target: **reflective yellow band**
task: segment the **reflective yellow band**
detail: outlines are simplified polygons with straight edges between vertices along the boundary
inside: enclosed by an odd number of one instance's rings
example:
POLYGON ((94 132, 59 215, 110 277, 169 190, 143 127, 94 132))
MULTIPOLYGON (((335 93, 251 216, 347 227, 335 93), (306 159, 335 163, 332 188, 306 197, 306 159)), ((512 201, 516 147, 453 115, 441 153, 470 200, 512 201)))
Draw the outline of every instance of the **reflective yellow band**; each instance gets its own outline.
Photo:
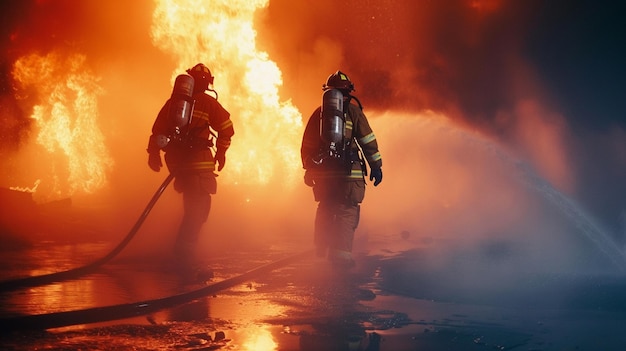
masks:
POLYGON ((380 152, 377 152, 371 155, 367 156, 368 161, 374 162, 379 160, 381 159, 381 155, 380 152))
POLYGON ((228 119, 223 122, 217 127, 217 130, 220 131, 224 130, 233 126, 232 120, 228 119))
POLYGON ((339 178, 358 179, 362 179, 364 175, 361 169, 352 169, 350 173, 348 174, 347 172, 343 171, 331 171, 321 172, 316 175, 317 177, 322 178, 339 178))
POLYGON ((216 147, 217 146, 221 148, 223 147, 226 148, 230 147, 231 143, 231 141, 229 140, 218 139, 216 143, 216 147))
POLYGON ((367 144, 375 140, 376 140, 376 138, 373 132, 359 139, 359 143, 362 145, 367 144))
POLYGON ((193 118, 196 119, 200 119, 208 121, 209 119, 209 114, 205 112, 198 110, 194 110, 193 114, 193 118))
POLYGON ((178 163, 172 164, 172 166, 178 169, 185 170, 213 170, 215 167, 215 163, 212 161, 202 161, 200 162, 182 163, 178 163))
POLYGON ((354 178, 358 179, 363 178, 364 175, 362 170, 358 170, 352 169, 354 170, 351 170, 350 178, 354 178))

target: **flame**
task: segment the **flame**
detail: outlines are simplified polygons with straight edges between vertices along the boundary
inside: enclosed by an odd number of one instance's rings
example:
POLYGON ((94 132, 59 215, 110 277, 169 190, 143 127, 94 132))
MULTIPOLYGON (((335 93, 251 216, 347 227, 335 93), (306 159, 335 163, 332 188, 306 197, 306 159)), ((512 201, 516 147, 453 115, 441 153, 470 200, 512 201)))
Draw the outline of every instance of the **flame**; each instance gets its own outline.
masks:
POLYGON ((156 47, 172 55, 178 64, 172 75, 172 82, 176 75, 199 62, 206 64, 215 76, 215 88, 219 93, 220 102, 230 111, 236 132, 228 156, 225 180, 244 185, 263 185, 273 181, 279 181, 283 184, 294 184, 300 167, 299 150, 303 117, 290 101, 280 101, 278 90, 282 83, 282 74, 276 63, 268 58, 268 54, 256 49, 256 32, 254 28, 254 15, 257 10, 268 6, 268 0, 211 1, 201 0, 159 0, 153 14, 152 39, 156 47))
POLYGON ((38 187, 41 182, 41 179, 37 179, 34 184, 33 187, 21 187, 17 186, 13 187, 9 187, 10 190, 32 193, 36 192, 36 191, 38 187))
POLYGON ((36 140, 39 145, 43 146, 51 157, 37 157, 41 163, 51 163, 53 182, 52 188, 53 196, 68 196, 78 193, 92 193, 104 186, 107 180, 107 171, 113 164, 104 143, 104 137, 97 124, 98 116, 97 96, 103 93, 96 77, 85 66, 85 56, 76 54, 68 57, 55 52, 44 56, 33 54, 19 58, 14 65, 13 76, 21 88, 22 98, 31 97, 38 99, 38 103, 34 105, 31 117, 36 123, 37 133, 36 140))

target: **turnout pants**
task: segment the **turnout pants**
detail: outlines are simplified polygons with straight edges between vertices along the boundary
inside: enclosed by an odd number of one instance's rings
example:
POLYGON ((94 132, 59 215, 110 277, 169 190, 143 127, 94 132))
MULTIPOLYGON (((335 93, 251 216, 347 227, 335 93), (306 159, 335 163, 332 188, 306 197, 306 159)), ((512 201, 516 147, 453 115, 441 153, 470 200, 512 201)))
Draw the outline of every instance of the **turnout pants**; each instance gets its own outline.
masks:
POLYGON ((180 259, 189 260, 194 259, 196 247, 199 238, 199 234, 203 225, 207 221, 211 207, 211 195, 216 192, 216 179, 212 172, 204 172, 202 173, 196 173, 177 175, 175 181, 174 186, 175 190, 182 193, 183 199, 183 208, 184 212, 176 239, 175 248, 175 253, 180 259))
POLYGON ((336 255, 349 257, 352 250, 354 235, 360 219, 360 203, 363 201, 365 192, 365 184, 364 180, 330 180, 317 182, 313 189, 315 200, 319 202, 317 207, 314 230, 314 242, 319 251, 329 248, 329 255, 336 255))

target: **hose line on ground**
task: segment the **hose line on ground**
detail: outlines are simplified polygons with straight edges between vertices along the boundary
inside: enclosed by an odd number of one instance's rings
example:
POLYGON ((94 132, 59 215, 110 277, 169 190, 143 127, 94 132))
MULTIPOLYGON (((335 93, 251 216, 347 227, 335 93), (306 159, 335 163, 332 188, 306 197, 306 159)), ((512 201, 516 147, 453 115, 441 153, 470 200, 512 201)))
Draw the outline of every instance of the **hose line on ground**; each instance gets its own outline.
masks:
POLYGON ((265 264, 239 275, 188 292, 156 299, 139 302, 84 309, 43 314, 22 316, 0 319, 0 331, 5 332, 13 330, 40 330, 77 325, 103 322, 128 318, 151 314, 157 311, 181 305, 203 297, 207 296, 243 283, 261 274, 268 273, 281 267, 295 262, 312 254, 314 250, 308 250, 303 252, 265 264))
POLYGON ((152 209, 162 194, 174 177, 171 172, 157 190, 140 216, 132 228, 123 240, 110 252, 105 256, 87 265, 64 271, 35 276, 4 281, 0 282, 0 291, 6 291, 15 290, 20 288, 44 285, 67 280, 74 279, 92 272, 97 268, 108 262, 122 251, 133 238, 136 234, 152 209))

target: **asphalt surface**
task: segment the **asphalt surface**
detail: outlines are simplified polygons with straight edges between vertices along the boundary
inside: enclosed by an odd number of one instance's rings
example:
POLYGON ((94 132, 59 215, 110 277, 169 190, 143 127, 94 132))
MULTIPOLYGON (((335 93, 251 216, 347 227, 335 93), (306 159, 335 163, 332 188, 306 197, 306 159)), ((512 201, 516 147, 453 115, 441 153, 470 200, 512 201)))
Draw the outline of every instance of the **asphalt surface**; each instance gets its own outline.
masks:
MULTIPOLYGON (((123 350, 131 348, 137 350, 491 350, 622 350, 626 337, 620 332, 626 315, 626 279, 620 275, 546 274, 533 272, 511 276, 502 273, 508 259, 506 255, 458 256, 454 260, 434 265, 433 256, 439 256, 436 244, 399 236, 368 238, 355 247, 356 267, 349 270, 335 269, 325 259, 309 254, 210 294, 145 314, 119 319, 109 316, 107 321, 42 330, 15 330, 3 333, 0 342, 6 350, 73 350, 78 349, 123 350)), ((214 254, 202 264, 213 276, 184 275, 161 259, 123 257, 106 265, 98 272, 76 280, 2 294, 2 317, 6 319, 26 315, 47 314, 146 301, 202 289, 303 251, 303 247, 261 245, 249 250, 214 254)), ((86 260, 107 247, 104 243, 54 246, 49 244, 20 251, 20 260, 13 257, 11 265, 4 263, 15 274, 60 257, 57 268, 86 260), (45 252, 50 256, 48 260, 38 260, 45 252)), ((11 260, 11 254, 4 253, 4 260, 11 260)))

